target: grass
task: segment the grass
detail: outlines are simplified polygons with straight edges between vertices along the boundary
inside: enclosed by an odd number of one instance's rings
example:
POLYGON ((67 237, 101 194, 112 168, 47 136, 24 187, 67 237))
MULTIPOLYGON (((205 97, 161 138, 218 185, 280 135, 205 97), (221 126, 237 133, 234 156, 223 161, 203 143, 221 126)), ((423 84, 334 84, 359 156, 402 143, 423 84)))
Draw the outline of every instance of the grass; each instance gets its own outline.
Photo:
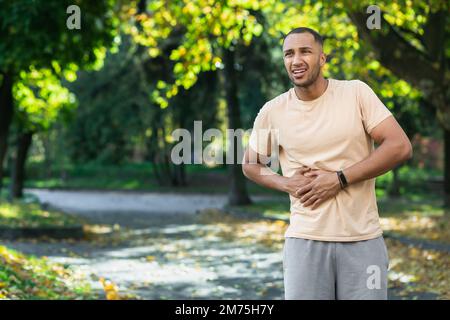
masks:
MULTIPOLYGON (((213 178, 204 174, 199 174, 191 176, 190 180, 193 181, 186 186, 163 186, 159 185, 153 181, 140 181, 136 179, 126 179, 113 181, 111 177, 98 179, 96 178, 92 179, 78 178, 72 178, 66 182, 59 179, 39 180, 28 180, 24 187, 29 188, 57 189, 66 190, 93 190, 116 191, 127 191, 150 192, 193 194, 203 193, 208 194, 224 194, 228 193, 229 189, 228 183, 222 179, 218 182, 213 178), (202 180, 206 183, 201 184, 202 180)), ((247 189, 250 194, 275 195, 283 195, 283 193, 268 189, 260 186, 247 180, 247 189)), ((5 179, 7 184, 7 179, 5 179)))
MULTIPOLYGON (((400 194, 404 196, 406 195, 409 199, 416 199, 420 200, 424 195, 425 193, 432 198, 437 198, 442 191, 442 187, 439 187, 439 183, 437 181, 442 180, 443 183, 443 174, 439 170, 431 169, 426 170, 414 167, 402 166, 399 170, 400 190, 400 194)), ((393 182, 393 172, 390 171, 376 178, 376 194, 378 198, 388 196, 388 192, 393 182)))
MULTIPOLYGON (((203 165, 186 165, 187 186, 159 185, 153 173, 154 165, 150 163, 128 163, 121 165, 80 164, 73 164, 60 167, 54 166, 50 173, 43 163, 31 163, 27 168, 27 178, 25 186, 30 188, 112 190, 147 191, 162 192, 199 193, 227 193, 229 189, 227 168, 225 165, 211 168, 203 165)), ((428 181, 437 180, 442 176, 441 172, 434 170, 426 170, 404 166, 399 169, 399 177, 402 182, 400 192, 409 196, 426 192, 436 194, 437 184, 428 181)), ((393 179, 392 171, 377 178, 377 196, 382 198, 386 196, 393 179)), ((280 195, 281 193, 260 186, 246 179, 248 190, 250 194, 269 194, 280 195)), ((5 178, 5 185, 9 184, 9 180, 5 178)))
POLYGON ((35 203, 28 203, 20 201, 8 202, 4 201, 0 203, 0 227, 19 228, 29 228, 52 227, 68 227, 82 224, 81 220, 73 216, 56 211, 50 210, 45 210, 41 209, 39 204, 35 203))
POLYGON ((408 199, 407 197, 394 199, 384 198, 378 201, 380 220, 383 230, 390 231, 403 236, 426 240, 430 240, 450 244, 450 212, 442 207, 442 201, 439 199, 425 196, 419 197, 417 195, 408 199))
POLYGON ((21 299, 31 300, 40 299, 57 299, 61 300, 72 299, 93 299, 97 298, 93 293, 83 274, 76 271, 63 265, 50 262, 45 258, 37 258, 32 256, 28 256, 0 245, 0 299, 21 299))
MULTIPOLYGON (((190 193, 225 194, 229 192, 228 174, 226 165, 211 168, 204 165, 186 165, 187 186, 181 186, 161 185, 157 182, 153 173, 153 163, 127 163, 122 165, 80 164, 76 165, 54 166, 50 173, 44 163, 32 163, 27 166, 27 179, 24 185, 28 188, 38 188, 82 190, 115 190, 161 192, 190 193)), ((438 179, 441 175, 440 171, 423 169, 404 166, 399 171, 399 176, 402 181, 400 191, 410 197, 419 194, 419 198, 425 191, 436 195, 436 184, 426 182, 438 179)), ((385 197, 393 179, 392 171, 377 178, 377 197, 385 197)), ((284 195, 283 193, 263 187, 246 179, 247 189, 250 194, 273 195, 284 195)), ((5 178, 4 184, 9 185, 9 179, 5 178)))
MULTIPOLYGON (((139 164, 108 165, 85 164, 81 165, 70 165, 63 168, 57 168, 50 174, 46 174, 47 171, 42 164, 32 164, 28 166, 27 171, 28 178, 25 182, 25 188, 32 188, 65 189, 74 190, 112 190, 135 191, 158 192, 191 193, 226 194, 229 189, 227 169, 225 166, 212 168, 201 165, 186 165, 186 174, 188 181, 188 186, 159 185, 153 174, 152 163, 143 163, 139 164)), ((262 187, 246 179, 247 188, 250 194, 282 195, 282 193, 262 187)), ((4 185, 9 185, 9 178, 4 178, 4 185)))
MULTIPOLYGON (((151 163, 128 164, 118 165, 106 165, 90 164, 68 165, 61 168, 57 168, 50 174, 38 163, 30 165, 27 169, 28 177, 26 186, 31 187, 51 187, 72 188, 95 189, 114 189, 137 190, 143 190, 152 189, 159 186, 153 173, 154 167, 151 163)), ((201 165, 186 165, 186 171, 187 175, 200 176, 206 176, 212 173, 226 173, 226 167, 207 168, 201 165)))

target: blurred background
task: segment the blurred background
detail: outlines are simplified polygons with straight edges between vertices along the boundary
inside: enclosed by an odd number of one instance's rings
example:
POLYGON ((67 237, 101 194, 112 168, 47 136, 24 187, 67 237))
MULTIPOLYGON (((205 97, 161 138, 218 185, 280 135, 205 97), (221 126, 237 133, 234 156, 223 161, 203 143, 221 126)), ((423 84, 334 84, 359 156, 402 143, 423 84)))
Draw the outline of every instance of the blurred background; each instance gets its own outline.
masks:
MULTIPOLYGON (((171 135, 179 127, 194 132, 194 120, 202 121, 203 132, 212 127, 221 130, 224 139, 202 142, 225 159, 228 149, 226 129, 250 129, 262 104, 292 87, 284 69, 281 46, 284 35, 296 26, 312 27, 324 36, 327 59, 324 76, 337 79, 359 79, 368 83, 394 115, 413 143, 414 158, 377 179, 378 206, 390 257, 389 292, 390 299, 450 299, 450 243, 450 194, 449 5, 447 1, 379 1, 375 3, 346 1, 204 0, 151 1, 99 0, 0 0, 0 299, 283 299, 281 251, 289 217, 289 196, 259 186, 244 178, 239 164, 174 164, 171 160, 172 149, 178 142, 171 135)), ((233 145, 233 152, 247 144, 248 134, 233 145)))

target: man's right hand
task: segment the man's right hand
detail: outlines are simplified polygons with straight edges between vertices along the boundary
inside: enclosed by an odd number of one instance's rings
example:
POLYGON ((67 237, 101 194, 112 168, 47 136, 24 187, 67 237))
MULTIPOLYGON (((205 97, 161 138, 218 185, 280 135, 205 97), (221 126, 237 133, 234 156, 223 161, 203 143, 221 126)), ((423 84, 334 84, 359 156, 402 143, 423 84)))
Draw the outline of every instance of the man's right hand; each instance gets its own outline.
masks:
POLYGON ((286 192, 293 196, 293 197, 300 198, 301 196, 296 196, 296 191, 301 187, 307 184, 312 181, 315 177, 305 177, 304 175, 305 173, 310 171, 311 169, 307 167, 302 167, 297 169, 296 168, 295 174, 290 177, 287 178, 287 183, 286 181, 285 188, 286 192))
POLYGON ((315 176, 305 177, 303 174, 311 171, 313 169, 306 167, 301 167, 297 169, 291 177, 278 174, 266 165, 267 156, 259 154, 248 146, 247 148, 242 163, 242 170, 245 176, 249 179, 262 186, 280 191, 285 192, 297 198, 301 197, 294 195, 298 190, 317 178, 315 176), (249 159, 257 159, 256 163, 252 163, 249 159))

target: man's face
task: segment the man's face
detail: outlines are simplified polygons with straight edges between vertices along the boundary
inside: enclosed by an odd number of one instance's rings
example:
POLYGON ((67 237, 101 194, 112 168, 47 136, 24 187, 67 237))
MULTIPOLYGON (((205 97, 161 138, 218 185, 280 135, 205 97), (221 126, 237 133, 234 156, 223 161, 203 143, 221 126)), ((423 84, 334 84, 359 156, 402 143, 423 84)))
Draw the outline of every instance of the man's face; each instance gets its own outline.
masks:
POLYGON ((320 74, 321 68, 325 63, 326 58, 322 51, 321 45, 317 42, 315 40, 313 35, 309 33, 300 33, 296 34, 291 34, 285 38, 283 46, 283 54, 285 67, 292 82, 298 87, 307 87, 314 83, 320 74))

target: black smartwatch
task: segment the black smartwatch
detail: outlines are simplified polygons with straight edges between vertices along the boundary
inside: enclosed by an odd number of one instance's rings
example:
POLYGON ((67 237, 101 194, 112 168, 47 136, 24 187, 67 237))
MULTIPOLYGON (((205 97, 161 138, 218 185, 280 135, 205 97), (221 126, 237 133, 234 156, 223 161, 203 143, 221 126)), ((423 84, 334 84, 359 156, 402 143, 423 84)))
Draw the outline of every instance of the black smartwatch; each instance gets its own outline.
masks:
POLYGON ((343 170, 338 170, 340 171, 337 171, 338 178, 342 189, 345 189, 343 188, 347 187, 348 183, 344 174, 342 171, 343 170))

